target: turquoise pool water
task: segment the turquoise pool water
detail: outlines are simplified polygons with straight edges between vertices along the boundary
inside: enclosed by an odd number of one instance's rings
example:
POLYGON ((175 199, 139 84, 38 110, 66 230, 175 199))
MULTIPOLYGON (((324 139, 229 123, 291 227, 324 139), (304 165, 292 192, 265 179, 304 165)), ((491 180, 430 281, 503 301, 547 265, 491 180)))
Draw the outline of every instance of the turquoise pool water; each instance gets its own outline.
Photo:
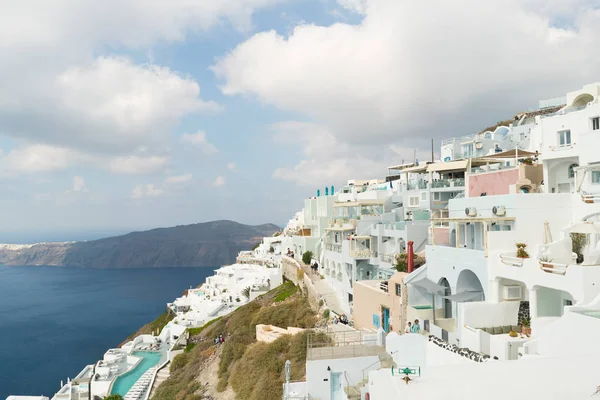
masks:
POLYGON ((138 352, 133 352, 134 356, 142 357, 142 360, 138 363, 134 369, 118 377, 112 387, 111 394, 117 394, 124 396, 144 373, 159 362, 161 358, 161 353, 157 352, 151 352, 142 351, 138 352))

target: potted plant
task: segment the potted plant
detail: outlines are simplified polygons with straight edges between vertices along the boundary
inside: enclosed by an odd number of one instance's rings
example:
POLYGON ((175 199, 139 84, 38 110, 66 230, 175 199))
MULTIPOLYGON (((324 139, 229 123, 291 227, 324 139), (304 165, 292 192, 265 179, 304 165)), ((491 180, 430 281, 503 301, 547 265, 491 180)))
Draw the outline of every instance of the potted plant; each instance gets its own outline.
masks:
POLYGON ((527 165, 533 165, 533 159, 531 158, 525 158, 521 160, 522 164, 527 165))
POLYGON ((525 249, 527 246, 527 244, 523 243, 516 243, 517 250, 516 257, 519 258, 529 258, 529 254, 528 253, 525 249))
POLYGON ((530 318, 523 318, 521 321, 522 329, 522 333, 526 335, 528 337, 531 335, 530 318))

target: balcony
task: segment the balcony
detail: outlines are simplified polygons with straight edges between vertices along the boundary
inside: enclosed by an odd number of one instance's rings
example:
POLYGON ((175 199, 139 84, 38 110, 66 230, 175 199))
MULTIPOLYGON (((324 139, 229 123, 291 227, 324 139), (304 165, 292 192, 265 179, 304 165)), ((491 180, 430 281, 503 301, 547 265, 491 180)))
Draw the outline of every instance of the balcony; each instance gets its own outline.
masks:
POLYGON ((460 187, 464 187, 465 185, 465 179, 463 178, 455 178, 451 179, 442 179, 434 180, 432 183, 431 187, 434 188, 441 188, 460 187))
POLYGON ((326 250, 341 253, 342 249, 342 245, 340 244, 326 244, 326 250))
POLYGON ((391 254, 380 254, 379 257, 382 262, 393 264, 395 260, 395 255, 391 254))
POLYGON ((373 252, 369 249, 351 249, 350 252, 350 256, 355 259, 368 259, 373 257, 373 252))

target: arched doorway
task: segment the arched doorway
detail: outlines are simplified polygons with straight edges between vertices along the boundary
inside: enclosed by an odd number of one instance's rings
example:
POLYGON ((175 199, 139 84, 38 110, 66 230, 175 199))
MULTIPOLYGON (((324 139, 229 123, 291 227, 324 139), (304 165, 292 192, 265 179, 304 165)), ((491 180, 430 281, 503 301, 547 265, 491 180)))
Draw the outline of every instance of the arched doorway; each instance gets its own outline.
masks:
MULTIPOLYGON (((452 318, 452 304, 451 300, 447 299, 443 299, 444 309, 444 318, 452 318)), ((443 296, 449 296, 452 294, 450 285, 447 279, 446 278, 442 278, 438 283, 440 285, 445 287, 444 291, 443 296)))
POLYGON ((461 271, 458 277, 456 291, 457 289, 457 293, 468 292, 479 292, 480 295, 471 299, 466 301, 485 301, 485 296, 482 284, 476 274, 470 270, 466 269, 461 271))
POLYGON ((457 229, 453 228, 450 233, 450 246, 452 247, 456 247, 456 239, 457 241, 456 234, 456 230, 457 229))

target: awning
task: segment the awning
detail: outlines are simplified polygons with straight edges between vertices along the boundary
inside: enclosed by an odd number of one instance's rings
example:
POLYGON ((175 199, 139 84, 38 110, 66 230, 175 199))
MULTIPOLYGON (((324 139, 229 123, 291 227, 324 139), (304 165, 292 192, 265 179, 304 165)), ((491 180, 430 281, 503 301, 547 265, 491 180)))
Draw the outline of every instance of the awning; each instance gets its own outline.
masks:
POLYGON ((520 159, 523 158, 529 158, 541 155, 540 153, 532 152, 524 150, 518 149, 508 150, 503 152, 492 154, 479 158, 480 160, 491 159, 513 159, 516 157, 520 159))
POLYGON ((411 167, 400 170, 399 172, 404 173, 417 173, 426 172, 428 167, 426 164, 422 164, 420 165, 411 167))
POLYGON ((334 208, 345 207, 354 207, 359 205, 358 202, 354 201, 350 201, 348 202, 335 202, 333 205, 334 208))
POLYGON ((570 233, 593 234, 600 234, 600 225, 592 222, 579 222, 568 228, 564 230, 570 233))
POLYGON ((433 293, 433 294, 437 293, 446 289, 446 287, 435 283, 430 280, 427 278, 423 278, 423 279, 413 282, 408 283, 416 287, 424 290, 428 293, 433 293))
POLYGON ((380 199, 368 200, 364 199, 366 200, 358 200, 358 205, 363 206, 368 206, 383 205, 386 203, 387 199, 380 199))
POLYGON ((356 236, 351 236, 351 239, 355 239, 362 240, 370 239, 373 237, 369 236, 362 236, 354 235, 356 236))
POLYGON ((429 164, 427 167, 427 172, 441 172, 459 170, 466 170, 468 164, 468 160, 457 160, 455 161, 443 162, 439 163, 429 164))
POLYGON ((397 170, 405 168, 414 166, 414 164, 412 163, 407 163, 403 164, 397 165, 387 167, 389 171, 390 170, 397 170))
POLYGON ((441 296, 442 298, 450 300, 456 302, 465 302, 481 296, 483 292, 481 291, 463 291, 463 292, 448 296, 441 296))

